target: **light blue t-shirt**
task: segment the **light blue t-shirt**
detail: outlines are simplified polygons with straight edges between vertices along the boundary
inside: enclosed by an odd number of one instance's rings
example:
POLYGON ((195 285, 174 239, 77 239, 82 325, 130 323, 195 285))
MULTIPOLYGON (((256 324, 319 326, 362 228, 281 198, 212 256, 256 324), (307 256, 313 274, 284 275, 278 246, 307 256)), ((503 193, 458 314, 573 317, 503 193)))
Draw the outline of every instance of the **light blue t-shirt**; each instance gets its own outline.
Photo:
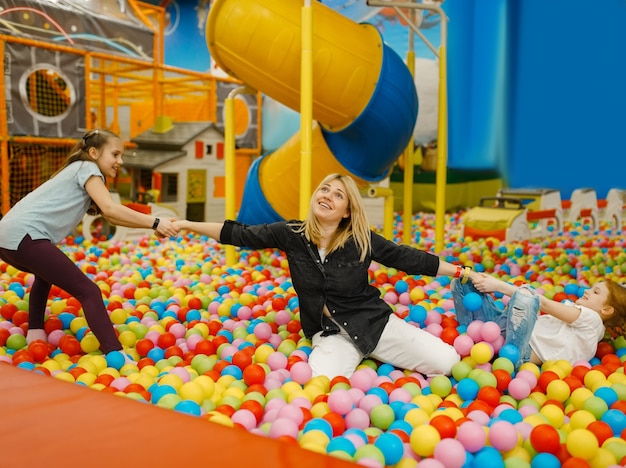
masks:
POLYGON ((28 194, 12 207, 9 211, 0 221, 0 247, 11 250, 16 250, 24 237, 29 234, 33 240, 42 239, 48 239, 54 243, 58 243, 71 233, 73 229, 77 226, 90 207, 91 199, 85 188, 85 184, 90 177, 95 176, 101 177, 104 182, 104 177, 95 162, 87 161, 76 161, 28 194))

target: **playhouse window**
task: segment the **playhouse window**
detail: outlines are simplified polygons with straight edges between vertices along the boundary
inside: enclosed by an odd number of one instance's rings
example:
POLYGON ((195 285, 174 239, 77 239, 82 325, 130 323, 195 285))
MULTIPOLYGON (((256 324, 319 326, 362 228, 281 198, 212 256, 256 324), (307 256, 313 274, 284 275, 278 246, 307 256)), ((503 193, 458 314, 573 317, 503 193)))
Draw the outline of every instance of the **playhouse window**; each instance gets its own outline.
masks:
POLYGON ((177 200, 178 186, 178 174, 174 173, 163 173, 162 176, 162 185, 161 202, 174 202, 177 200))

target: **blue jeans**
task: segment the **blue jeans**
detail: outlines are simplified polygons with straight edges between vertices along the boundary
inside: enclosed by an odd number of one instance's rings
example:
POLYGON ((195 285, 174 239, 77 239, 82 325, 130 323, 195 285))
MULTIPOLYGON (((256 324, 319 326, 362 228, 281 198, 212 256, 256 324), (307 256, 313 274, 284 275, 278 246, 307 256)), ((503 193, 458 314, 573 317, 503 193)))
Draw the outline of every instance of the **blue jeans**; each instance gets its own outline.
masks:
POLYGON ((527 285, 519 287, 512 296, 505 310, 500 309, 491 295, 479 292, 470 281, 463 285, 457 278, 451 282, 451 287, 457 318, 460 325, 467 326, 474 320, 487 321, 493 321, 499 325, 505 338, 504 344, 511 344, 519 350, 520 360, 515 364, 516 368, 522 363, 530 360, 531 351, 529 341, 540 310, 540 300, 534 289, 527 285), (470 291, 479 294, 482 300, 482 305, 478 310, 471 312, 466 309, 463 303, 463 299, 470 291))

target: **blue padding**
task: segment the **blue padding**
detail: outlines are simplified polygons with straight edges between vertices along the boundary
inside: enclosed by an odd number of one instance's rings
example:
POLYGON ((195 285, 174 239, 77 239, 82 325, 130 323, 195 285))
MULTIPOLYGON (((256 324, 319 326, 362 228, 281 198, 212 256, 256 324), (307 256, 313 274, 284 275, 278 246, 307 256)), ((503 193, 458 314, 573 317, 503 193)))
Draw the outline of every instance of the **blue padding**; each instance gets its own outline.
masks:
POLYGON ((257 158, 252 164, 248 172, 245 185, 243 198, 241 204, 241 208, 236 221, 246 224, 258 224, 275 222, 283 219, 278 214, 271 206, 264 195, 259 180, 259 170, 260 164, 263 158, 257 158))
POLYGON ((408 68, 396 53, 384 43, 381 72, 378 83, 370 101, 362 113, 346 128, 337 132, 332 132, 322 129, 327 145, 336 158, 350 173, 368 181, 378 181, 384 179, 401 153, 412 139, 418 111, 418 100, 413 78, 408 68))

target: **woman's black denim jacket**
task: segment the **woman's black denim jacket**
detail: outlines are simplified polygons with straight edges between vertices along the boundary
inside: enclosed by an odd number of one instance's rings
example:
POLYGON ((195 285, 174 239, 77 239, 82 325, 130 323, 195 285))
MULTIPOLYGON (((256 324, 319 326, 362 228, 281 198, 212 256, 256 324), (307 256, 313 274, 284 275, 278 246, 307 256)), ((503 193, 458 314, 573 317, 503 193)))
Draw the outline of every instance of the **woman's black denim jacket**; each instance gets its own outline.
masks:
POLYGON ((412 274, 436 276, 440 259, 435 255, 404 245, 397 244, 372 231, 372 249, 362 263, 355 242, 348 242, 344 247, 333 252, 322 262, 316 245, 308 241, 303 233, 295 232, 302 221, 286 221, 251 226, 232 221, 226 221, 221 231, 220 243, 253 249, 275 248, 285 252, 289 265, 292 282, 299 299, 300 319, 305 336, 310 339, 319 331, 328 334, 338 333, 339 329, 335 323, 323 314, 323 307, 325 303, 335 321, 341 325, 364 356, 368 356, 375 348, 392 311, 391 307, 382 299, 378 288, 370 284, 368 271, 371 261, 412 274))

